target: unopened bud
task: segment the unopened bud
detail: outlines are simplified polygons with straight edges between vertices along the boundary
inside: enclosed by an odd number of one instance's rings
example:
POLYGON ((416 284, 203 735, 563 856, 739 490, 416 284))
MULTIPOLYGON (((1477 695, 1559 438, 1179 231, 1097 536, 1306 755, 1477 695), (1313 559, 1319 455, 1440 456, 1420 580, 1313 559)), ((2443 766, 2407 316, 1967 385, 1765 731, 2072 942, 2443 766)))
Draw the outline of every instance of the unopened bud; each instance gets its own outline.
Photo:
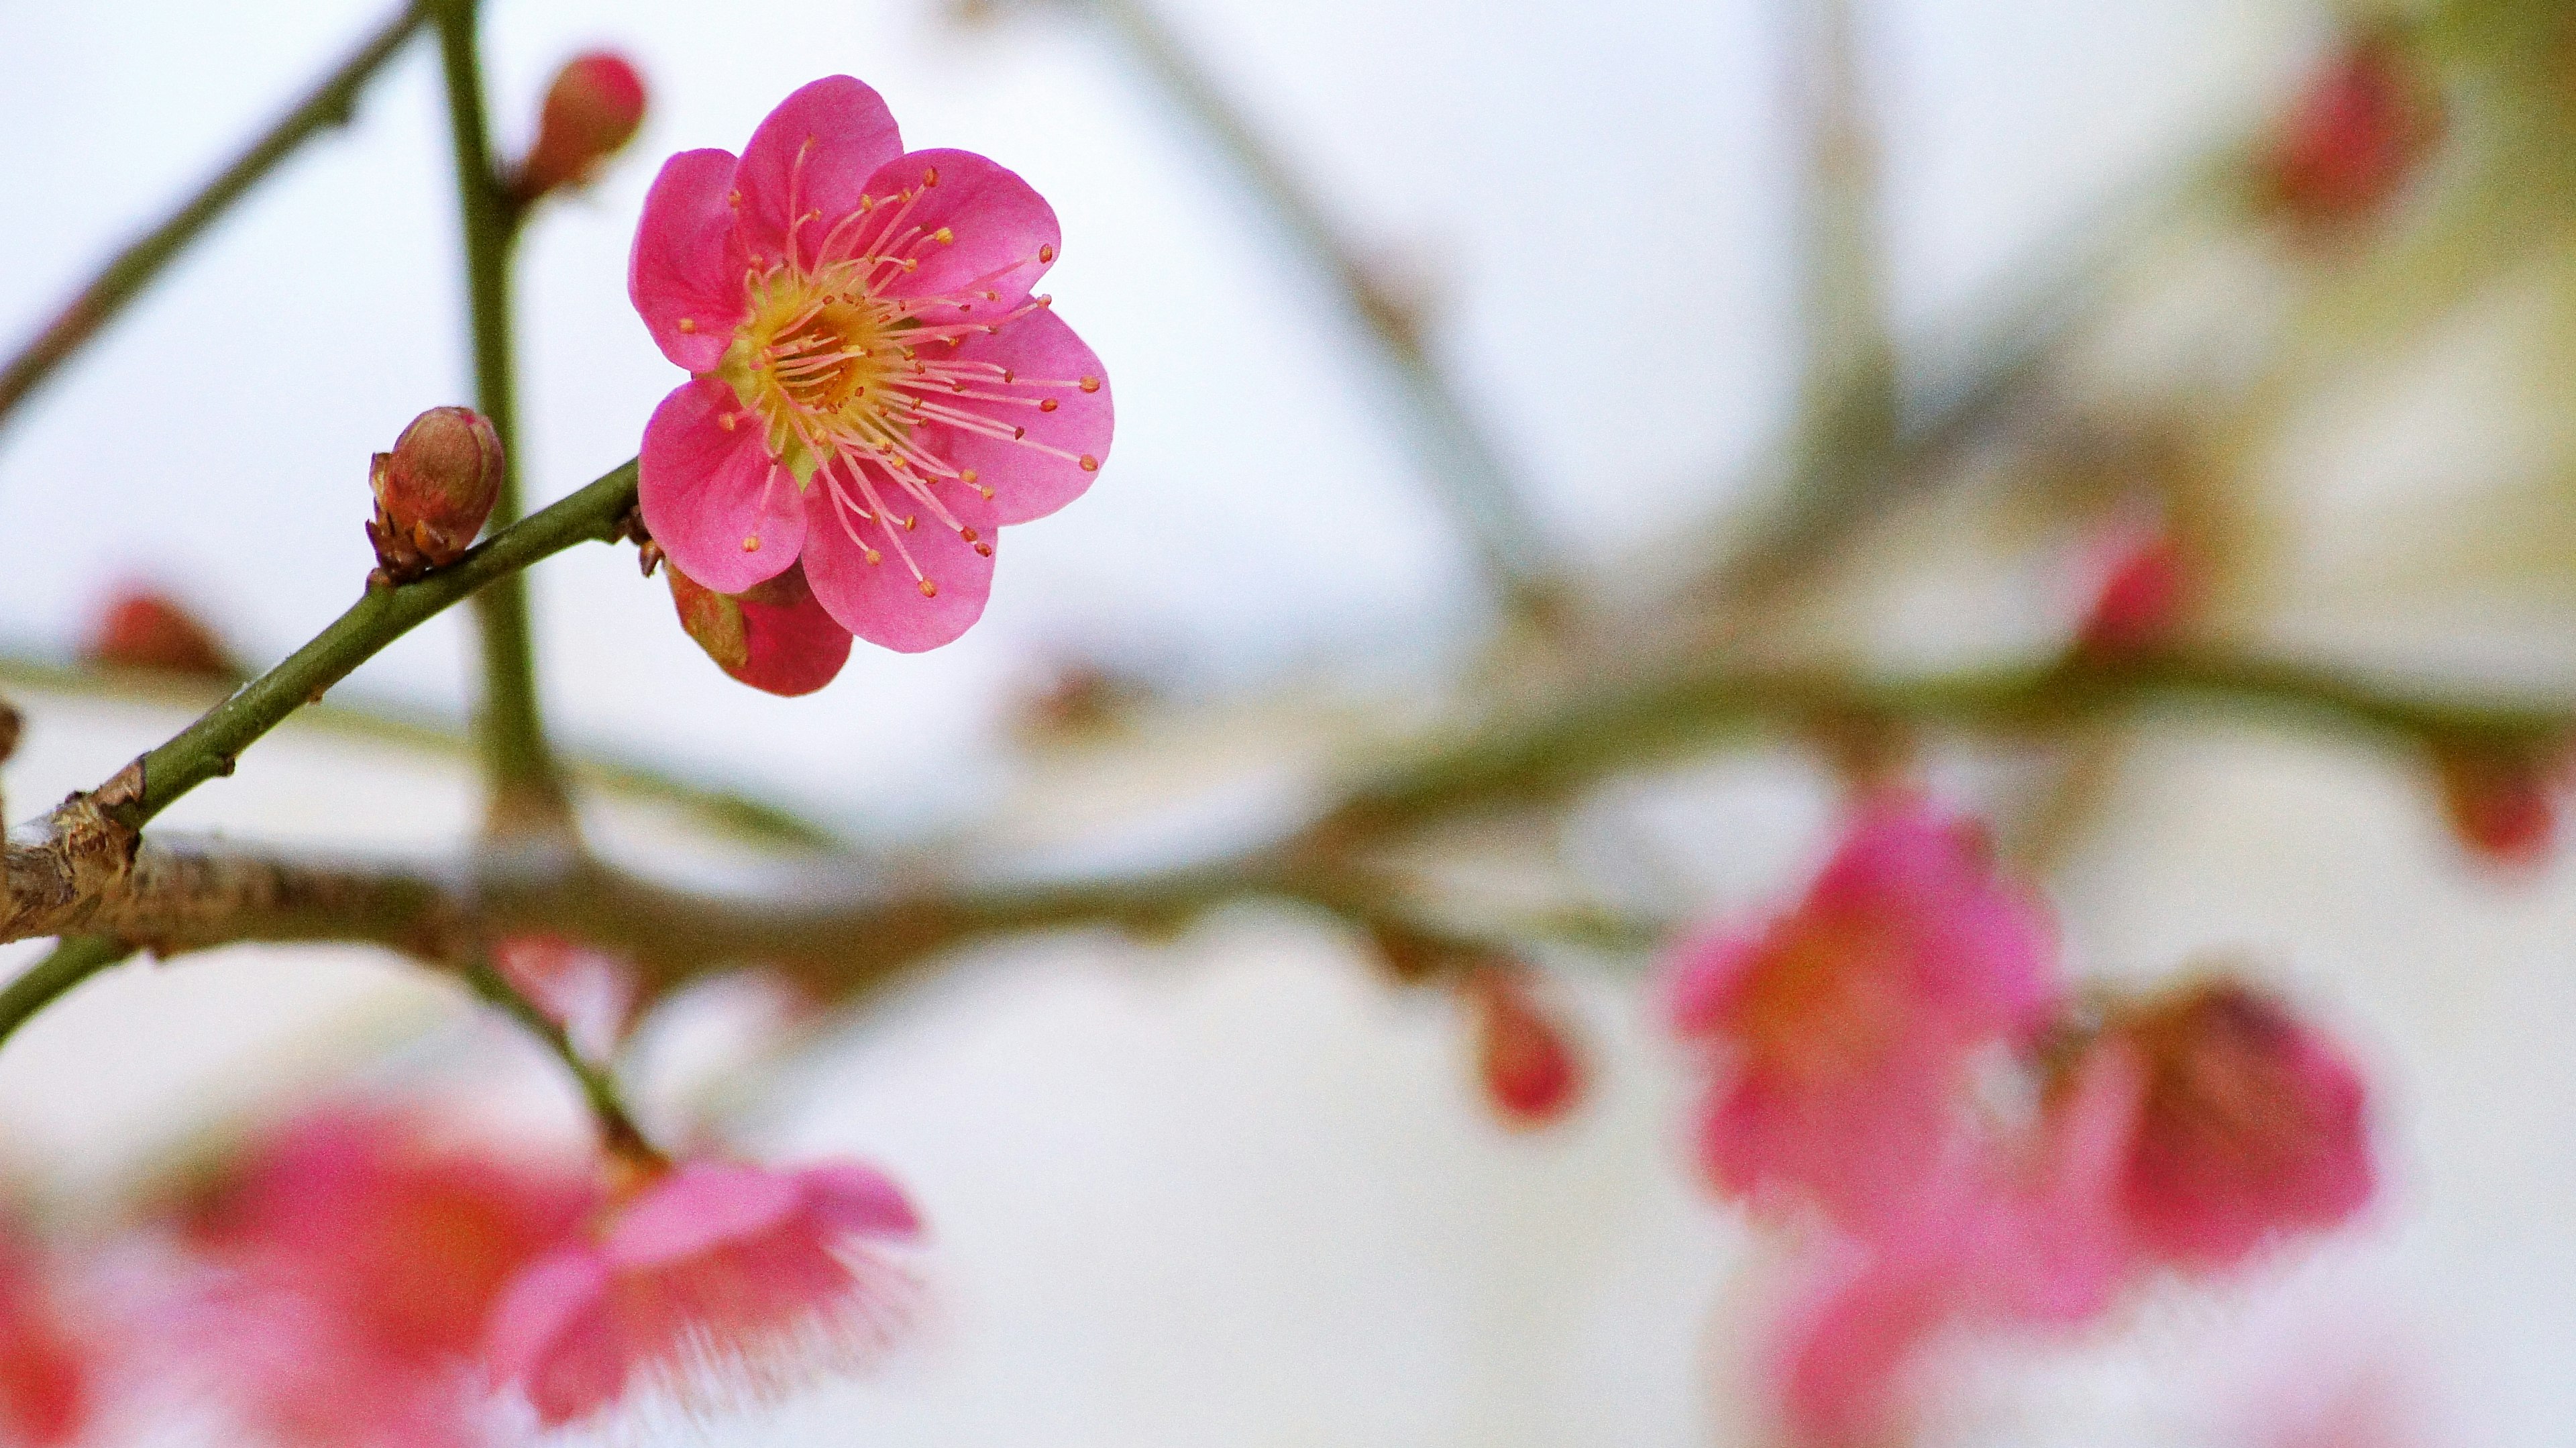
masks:
POLYGON ((2546 859, 2555 841, 2558 794, 2566 769, 2556 750, 2506 744, 2447 742, 2434 746, 2434 775, 2447 823, 2460 843, 2484 862, 2509 867, 2531 867, 2546 859))
POLYGON ((584 185, 604 162, 632 140, 640 126, 647 105, 640 75, 626 59, 609 52, 590 52, 574 58, 557 73, 543 104, 537 135, 518 172, 515 189, 524 202, 563 187, 584 185))
POLYGON ((1462 987, 1475 1016, 1478 1075, 1486 1097, 1505 1124, 1517 1128, 1537 1128, 1559 1120, 1579 1102, 1586 1082, 1582 1059, 1566 1027, 1535 998, 1523 969, 1508 965, 1488 965, 1472 971, 1462 987))
POLYGON ((846 663, 853 637, 836 623, 813 596, 800 563, 742 593, 728 596, 702 586, 666 558, 663 566, 683 628, 721 669, 736 680, 777 695, 794 696, 814 692, 829 683, 846 663))
POLYGON ((243 670, 209 628, 168 595, 148 588, 133 588, 116 595, 103 610, 84 654, 88 661, 98 665, 227 680, 239 678, 243 670))
POLYGON ((400 435, 392 452, 374 454, 370 477, 377 513, 368 530, 386 581, 403 582, 455 561, 471 546, 500 495, 504 461, 500 442, 490 421, 470 408, 436 407, 419 415, 400 435))
POLYGON ((2442 127, 2436 100, 2417 75, 2406 51, 2387 35, 2365 35, 2321 66, 2282 124, 2269 155, 2270 185, 2277 202, 2294 218, 2317 225, 2349 222, 2371 214, 2399 190, 2442 127))
POLYGON ((2181 548, 2167 535, 2152 535, 2134 542, 2114 556, 2078 632, 2078 648, 2095 659, 2129 658, 2167 648, 2179 631, 2191 601, 2191 574, 2181 548))

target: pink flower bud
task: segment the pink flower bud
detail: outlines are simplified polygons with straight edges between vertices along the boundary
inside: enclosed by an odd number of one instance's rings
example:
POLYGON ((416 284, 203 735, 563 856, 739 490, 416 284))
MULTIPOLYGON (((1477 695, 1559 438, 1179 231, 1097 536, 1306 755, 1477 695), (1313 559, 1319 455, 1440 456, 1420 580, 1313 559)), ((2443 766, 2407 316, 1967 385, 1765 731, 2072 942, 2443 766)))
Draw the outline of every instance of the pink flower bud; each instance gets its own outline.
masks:
POLYGON ((800 563, 736 595, 717 593, 689 578, 673 561, 663 563, 683 628, 728 675, 753 687, 784 696, 804 695, 823 688, 846 663, 853 636, 838 625, 813 596, 800 563))
POLYGON ((2450 744, 2434 749, 2434 775, 2447 821, 2456 839, 2483 862, 2506 867, 2535 866, 2547 857, 2556 839, 2557 797, 2563 766, 2537 750, 2450 744))
POLYGON ((1578 1104, 1586 1085, 1585 1065, 1566 1027, 1533 996, 1523 970, 1498 964, 1475 970, 1463 987, 1475 1017, 1479 1076, 1485 1095, 1507 1125, 1517 1128, 1541 1128, 1562 1118, 1578 1104))
POLYGON ((2077 633, 2080 651, 2097 659, 2125 658, 2155 651, 2170 644, 2188 607, 2191 579, 2181 550, 2170 537, 2159 535, 2145 538, 2115 557, 2077 633))
POLYGON ((487 520, 502 487, 504 461, 500 442, 490 421, 470 408, 450 406, 430 409, 416 417, 400 435, 392 452, 374 454, 370 477, 377 513, 368 530, 384 574, 392 581, 405 581, 455 561, 467 551, 487 520))
POLYGON ((586 184, 603 162, 629 143, 638 131, 646 108, 646 94, 639 74, 627 60, 610 52, 590 52, 572 59, 557 74, 544 100, 537 136, 519 170, 516 189, 523 200, 530 200, 562 187, 586 184))
POLYGON ((135 587, 117 594, 102 612, 84 655, 93 664, 226 680, 240 678, 242 670, 213 632, 169 595, 147 587, 135 587))
POLYGON ((2440 128, 2440 116, 2429 93, 2408 66, 2406 54, 2383 37, 2365 37, 2348 45, 2313 77, 2283 123, 2269 155, 2270 185, 2279 203, 2295 218, 2312 223, 2334 223, 2362 219, 2389 199, 2405 181, 2440 128))

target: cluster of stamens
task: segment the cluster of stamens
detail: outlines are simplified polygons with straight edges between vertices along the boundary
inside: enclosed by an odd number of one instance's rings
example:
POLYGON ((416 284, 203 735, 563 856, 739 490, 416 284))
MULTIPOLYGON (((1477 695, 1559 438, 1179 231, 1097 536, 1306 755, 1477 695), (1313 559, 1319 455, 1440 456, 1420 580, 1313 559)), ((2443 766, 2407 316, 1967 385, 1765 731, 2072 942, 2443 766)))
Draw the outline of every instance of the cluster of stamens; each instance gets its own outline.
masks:
MULTIPOLYGON (((1096 393, 1100 378, 1028 379, 997 363, 949 356, 971 336, 993 333, 1052 302, 1042 294, 1006 308, 998 283, 1024 266, 1053 261, 1050 245, 938 296, 886 296, 896 279, 917 272, 923 257, 956 241, 950 227, 925 228, 909 218, 940 178, 927 168, 916 185, 886 196, 867 195, 816 242, 809 235, 822 212, 801 209, 801 185, 810 138, 791 170, 785 256, 751 258, 744 279, 750 309, 720 370, 745 406, 717 417, 728 432, 749 420, 763 427, 773 463, 764 486, 763 511, 784 473, 792 486, 824 488, 840 526, 872 566, 890 550, 912 574, 923 597, 936 597, 937 585, 904 542, 925 514, 988 558, 993 546, 942 502, 941 488, 969 487, 989 501, 994 489, 943 456, 933 440, 938 429, 1003 440, 1096 472, 1099 460, 1032 439, 1014 412, 1055 413, 1061 392, 1096 393)), ((758 551, 762 540, 754 533, 741 540, 744 551, 758 551)))

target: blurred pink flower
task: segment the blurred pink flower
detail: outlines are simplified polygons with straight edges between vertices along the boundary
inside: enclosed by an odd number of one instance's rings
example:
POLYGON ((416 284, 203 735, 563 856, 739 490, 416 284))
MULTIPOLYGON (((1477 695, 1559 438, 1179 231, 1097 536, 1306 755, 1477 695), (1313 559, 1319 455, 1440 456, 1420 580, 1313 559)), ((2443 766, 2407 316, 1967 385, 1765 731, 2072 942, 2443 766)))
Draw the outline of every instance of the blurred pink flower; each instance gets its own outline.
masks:
POLYGON ((88 1428, 96 1406, 99 1341, 93 1333, 77 1326, 64 1311, 44 1255, 6 1229, 0 1227, 0 1444, 45 1448, 78 1440, 88 1428))
POLYGON ((259 1148, 191 1217, 189 1236, 213 1271, 183 1309, 184 1339, 217 1370, 213 1388, 250 1428, 269 1439, 294 1444, 442 1448, 478 1441, 474 1359, 499 1290, 525 1264, 569 1237, 596 1199, 587 1167, 509 1159, 487 1151, 439 1142, 423 1120, 390 1111, 342 1109, 309 1116, 259 1148))
POLYGON ((2284 1232, 2338 1226, 2368 1203, 2376 1187, 2361 1074, 2336 1043, 2294 1019, 2284 1004, 2233 981, 2188 985, 2115 1016, 2088 1050, 2085 1071, 2126 1056, 2134 1083, 2133 1106, 2118 1122, 2117 1143, 2122 1155, 2121 1202, 2130 1233, 2142 1253, 2189 1268, 2231 1267, 2284 1232))
POLYGON ((1905 1375, 1925 1348, 1947 1330, 2077 1325, 2108 1307, 2126 1276, 2130 1258, 2118 1211, 2120 1129, 2137 1095, 2133 1068, 2121 1062, 2084 1076, 2062 1108, 2025 1133, 1961 1135, 1934 1173, 1865 1237, 1838 1236, 1818 1256, 1783 1325, 1774 1366, 1777 1397, 1793 1440, 1830 1446, 1892 1437, 1905 1412, 1905 1375))
POLYGON ((2112 556, 2093 601, 2078 630, 2078 647, 2097 658, 2117 658, 2152 652, 2171 643, 2183 619, 2190 593, 2188 571, 2182 550, 2173 539, 2163 533, 2149 533, 2129 541, 2112 556))
POLYGON ((493 964, 511 986, 565 1031, 573 1047, 589 1061, 606 1061, 624 1037, 636 1005, 637 985, 633 969, 625 962, 574 940, 548 934, 528 934, 503 939, 493 949, 493 964))
POLYGON ((2484 864, 2525 870, 2545 862, 2554 850, 2558 832, 2559 799, 2571 770, 2564 742, 2546 746, 2466 741, 2445 741, 2433 749, 2433 775, 2447 822, 2455 838, 2484 864))
POLYGON ((2340 223, 2367 216, 2396 194, 2443 128, 2433 89, 2418 75, 2408 52, 2389 35, 2367 34, 2351 41, 2316 72, 2279 128, 2269 159, 2273 192, 2294 217, 2313 223, 2340 223))
POLYGON ((1109 451, 1112 399, 1097 358, 1031 289, 1055 259, 1060 238, 1052 209, 1019 176, 972 152, 903 151, 895 122, 873 89, 838 75, 795 91, 761 124, 739 160, 723 150, 686 151, 668 160, 647 197, 631 257, 630 296, 667 358, 695 374, 656 409, 643 440, 640 502, 652 536, 693 581, 718 594, 738 595, 801 560, 813 595, 844 630, 892 650, 919 651, 952 641, 980 616, 989 588, 996 528, 1045 516, 1085 491, 1109 451))
POLYGON ((1860 1223, 1901 1214, 1955 1145, 1969 1060, 1982 1046, 2026 1038, 2043 1023, 2055 1001, 2052 925, 2038 901, 1996 878, 1977 829, 1908 800, 1874 804, 1854 824, 1801 903, 1757 933, 1717 937, 1683 949, 1672 974, 1671 997, 1677 1027, 1708 1047, 1717 1075, 1699 1126, 1705 1166, 1721 1190, 1763 1197, 1786 1191, 1811 1196, 1847 1222, 1860 1223))
POLYGON ((776 1396, 819 1372, 847 1366, 883 1344, 900 1323, 910 1285, 875 1244, 914 1238, 919 1221, 893 1182, 862 1164, 830 1163, 782 1173, 744 1166, 693 1162, 650 1184, 610 1220, 597 1240, 564 1248, 529 1267, 512 1283, 492 1320, 488 1359, 499 1384, 522 1395, 545 1427, 590 1419, 622 1404, 665 1397, 692 1411, 776 1396))

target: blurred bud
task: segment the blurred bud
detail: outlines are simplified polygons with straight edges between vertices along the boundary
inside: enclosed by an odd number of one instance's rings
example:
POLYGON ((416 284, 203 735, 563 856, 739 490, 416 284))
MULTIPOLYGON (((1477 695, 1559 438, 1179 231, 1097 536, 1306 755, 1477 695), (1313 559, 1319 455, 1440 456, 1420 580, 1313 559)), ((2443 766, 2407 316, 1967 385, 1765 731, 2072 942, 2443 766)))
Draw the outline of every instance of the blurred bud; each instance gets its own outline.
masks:
POLYGON ((1073 659, 1039 671, 1011 706, 1009 720, 1014 735, 1026 745, 1073 737, 1105 733, 1155 695, 1153 684, 1137 674, 1098 659, 1073 659))
POLYGON ((500 441, 490 421, 470 408, 446 406, 424 411, 403 430, 392 452, 373 455, 370 477, 377 513, 366 529, 375 546, 383 581, 403 582, 455 561, 469 549, 494 507, 502 485, 504 462, 500 441))
POLYGON ((2268 179, 2274 200, 2295 218, 2312 223, 2338 223, 2363 218, 2388 200, 2406 180, 2441 129, 2438 106, 2402 49, 2386 36, 2370 35, 2355 40, 2325 62, 2283 120, 2267 157, 2268 179))
POLYGON ((519 169, 514 187, 523 203, 563 187, 585 185, 604 162, 634 139, 646 110, 645 88, 634 66, 619 55, 602 51, 579 55, 558 72, 545 97, 536 138, 519 169))
POLYGON ((812 593, 800 563, 738 595, 719 594, 690 579, 674 562, 664 559, 664 568, 682 627, 721 669, 736 680, 774 694, 793 697, 818 691, 831 681, 846 663, 853 636, 830 617, 812 593))
POLYGON ((2483 861, 2500 866, 2529 867, 2546 859, 2555 841, 2557 796, 2565 766, 2552 749, 2502 743, 2448 741, 2434 745, 2433 770, 2445 816, 2455 839, 2483 861))
POLYGON ((99 665, 226 680, 238 679, 243 671, 211 630, 167 594, 145 587, 133 587, 114 596, 102 613, 84 654, 89 662, 99 665))
POLYGON ((2121 545, 2111 554, 2108 569, 2077 632, 2078 651, 2097 660, 2121 659, 2157 652, 2172 644, 2185 615, 2190 593, 2188 571, 2181 549, 2170 536, 2158 532, 2121 545))
POLYGON ((1564 1117, 1579 1102, 1585 1088, 1585 1065, 1566 1028, 1535 999, 1525 970, 1513 965, 1490 964, 1471 971, 1461 989, 1474 1015, 1479 1078, 1487 1099, 1508 1126, 1527 1129, 1549 1125, 1564 1117))
POLYGON ((0 699, 0 764, 5 764, 14 753, 20 738, 23 725, 22 717, 15 708, 4 699, 0 699))
POLYGON ((616 1050, 632 1022, 637 994, 635 973, 625 962, 561 936, 537 934, 510 937, 493 946, 493 965, 514 989, 562 1029, 577 1052, 593 1062, 606 1061, 616 1050))
POLYGON ((2129 1051, 2140 1068, 2136 1112, 2121 1174, 2121 1207, 2134 1241, 2152 1257, 2186 1266, 2227 1268, 2286 1232, 2336 1227, 2362 1208, 2374 1194, 2375 1177, 2361 1073, 2334 1041, 2298 1020, 2283 1002, 2236 980, 2193 982, 2111 1012, 2091 1051, 2129 1051))

